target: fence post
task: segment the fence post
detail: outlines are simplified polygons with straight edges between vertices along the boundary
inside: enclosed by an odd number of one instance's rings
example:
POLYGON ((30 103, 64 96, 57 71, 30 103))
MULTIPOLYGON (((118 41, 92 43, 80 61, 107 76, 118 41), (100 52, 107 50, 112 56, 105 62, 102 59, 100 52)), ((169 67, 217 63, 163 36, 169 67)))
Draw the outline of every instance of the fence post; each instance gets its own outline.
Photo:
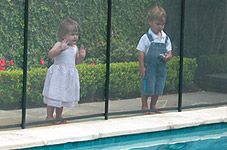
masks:
POLYGON ((107 121, 108 117, 109 103, 109 89, 110 67, 110 48, 111 32, 111 12, 112 4, 112 0, 108 0, 108 8, 107 25, 107 41, 106 58, 106 74, 105 91, 105 118, 107 121))
POLYGON ((23 62, 23 80, 22 97, 22 101, 21 105, 22 109, 22 117, 21 126, 24 130, 25 127, 26 119, 26 97, 27 99, 26 95, 27 89, 26 91, 27 83, 27 55, 28 39, 28 6, 29 8, 28 0, 25 0, 24 11, 24 45, 23 62))
POLYGON ((184 28, 185 12, 185 0, 181 0, 181 21, 180 36, 180 60, 179 75, 179 79, 178 94, 178 112, 181 112, 182 110, 182 92, 183 76, 183 56, 184 56, 183 52, 184 48, 184 28))

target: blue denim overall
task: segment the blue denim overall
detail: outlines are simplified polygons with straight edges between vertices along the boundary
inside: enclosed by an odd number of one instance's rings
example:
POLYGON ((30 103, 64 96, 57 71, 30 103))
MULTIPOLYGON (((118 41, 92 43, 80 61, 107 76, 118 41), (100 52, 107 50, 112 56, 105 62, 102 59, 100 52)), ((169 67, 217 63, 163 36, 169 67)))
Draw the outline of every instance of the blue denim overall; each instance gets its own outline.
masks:
POLYGON ((142 80, 141 93, 145 96, 162 95, 165 86, 166 74, 166 65, 164 61, 160 58, 160 54, 164 54, 167 52, 166 47, 167 42, 168 38, 166 35, 166 38, 165 43, 155 43, 154 44, 152 35, 151 35, 147 33, 147 35, 151 43, 148 51, 144 56, 145 74, 142 80))

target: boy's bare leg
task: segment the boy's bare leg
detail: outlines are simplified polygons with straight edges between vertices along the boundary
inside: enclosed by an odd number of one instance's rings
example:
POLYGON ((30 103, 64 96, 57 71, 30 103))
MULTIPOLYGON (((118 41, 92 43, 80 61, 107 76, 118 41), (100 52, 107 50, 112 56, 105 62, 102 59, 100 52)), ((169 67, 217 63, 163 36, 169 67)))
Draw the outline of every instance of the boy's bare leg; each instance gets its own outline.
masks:
POLYGON ((142 95, 141 98, 142 106, 142 110, 146 112, 143 112, 146 114, 150 113, 145 111, 149 110, 148 109, 148 105, 147 100, 148 102, 148 96, 146 96, 142 95))
POLYGON ((159 95, 158 97, 158 95, 154 95, 151 97, 150 108, 150 109, 156 112, 156 104, 158 100, 159 95))
POLYGON ((141 96, 142 108, 142 110, 147 110, 148 109, 148 105, 147 100, 148 100, 148 96, 141 96))

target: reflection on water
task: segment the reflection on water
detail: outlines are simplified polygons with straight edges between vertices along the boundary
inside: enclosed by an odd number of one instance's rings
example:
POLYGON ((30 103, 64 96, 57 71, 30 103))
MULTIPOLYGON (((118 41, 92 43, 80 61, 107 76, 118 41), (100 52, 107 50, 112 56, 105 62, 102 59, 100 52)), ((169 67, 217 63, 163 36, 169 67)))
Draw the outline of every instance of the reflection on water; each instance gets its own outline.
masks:
POLYGON ((31 150, 56 150, 54 149, 63 150, 121 150, 210 150, 208 149, 215 150, 223 150, 227 149, 227 123, 223 123, 219 124, 213 124, 195 127, 172 130, 168 130, 164 131, 147 133, 128 135, 114 137, 104 138, 88 141, 69 143, 57 145, 53 145, 44 147, 39 147, 28 149, 31 150))
POLYGON ((129 150, 206 150, 210 149, 215 150, 222 150, 227 149, 227 136, 216 139, 213 139, 201 140, 190 142, 183 143, 169 144, 160 145, 156 146, 152 146, 146 147, 146 146, 138 148, 132 148, 129 150))

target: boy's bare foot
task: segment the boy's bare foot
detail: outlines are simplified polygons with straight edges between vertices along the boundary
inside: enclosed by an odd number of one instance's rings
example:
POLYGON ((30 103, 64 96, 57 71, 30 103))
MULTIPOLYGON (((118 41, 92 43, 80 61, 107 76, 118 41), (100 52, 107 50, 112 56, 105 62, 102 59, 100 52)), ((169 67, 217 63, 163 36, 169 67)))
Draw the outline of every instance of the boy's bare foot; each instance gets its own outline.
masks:
POLYGON ((144 114, 145 115, 149 115, 150 113, 147 106, 142 106, 142 108, 141 109, 144 114))
POLYGON ((150 104, 150 112, 156 113, 160 113, 162 112, 158 111, 155 105, 150 104))
POLYGON ((47 116, 45 120, 48 121, 49 121, 56 119, 52 116, 47 116))
POLYGON ((150 108, 150 112, 155 113, 163 113, 159 111, 155 108, 150 108))

